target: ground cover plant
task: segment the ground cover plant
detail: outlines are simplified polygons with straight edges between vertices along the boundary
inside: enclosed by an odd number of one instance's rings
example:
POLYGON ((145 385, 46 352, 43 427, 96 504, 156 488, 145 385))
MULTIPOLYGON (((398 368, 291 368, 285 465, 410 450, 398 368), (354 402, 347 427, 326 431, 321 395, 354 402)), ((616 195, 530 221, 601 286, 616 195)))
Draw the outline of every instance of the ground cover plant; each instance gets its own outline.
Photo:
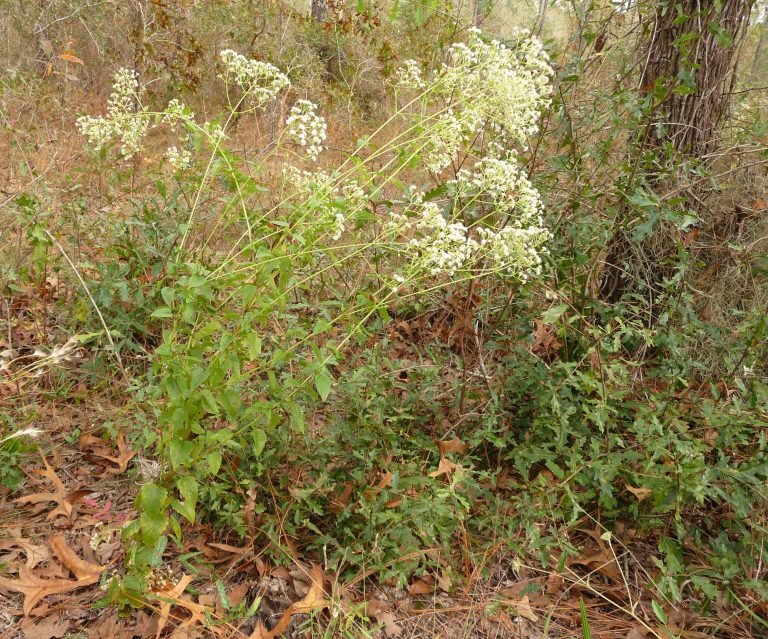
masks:
POLYGON ((0 544, 0 622, 10 637, 440 637, 759 637, 768 634, 764 557, 767 489, 766 229, 768 153, 762 66, 766 8, 745 3, 539 6, 534 15, 503 3, 345 2, 132 2, 123 6, 65 0, 37 5, 9 2, 2 85, 3 150, 0 376, 0 477, 3 505, 0 544))

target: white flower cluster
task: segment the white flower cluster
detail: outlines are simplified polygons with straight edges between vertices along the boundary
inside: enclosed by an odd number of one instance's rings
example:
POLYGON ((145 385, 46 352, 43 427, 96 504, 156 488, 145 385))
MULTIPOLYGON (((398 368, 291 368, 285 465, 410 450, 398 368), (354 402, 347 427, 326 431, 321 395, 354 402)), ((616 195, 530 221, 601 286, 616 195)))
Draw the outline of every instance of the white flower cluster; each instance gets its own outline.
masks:
MULTIPOLYGON (((416 250, 409 269, 413 272, 423 271, 432 276, 454 276, 461 271, 492 272, 525 281, 532 275, 541 274, 542 258, 547 252, 544 245, 552 236, 543 225, 538 194, 516 168, 514 177, 530 187, 533 200, 525 200, 521 213, 514 207, 502 229, 478 224, 468 226, 465 222, 448 219, 436 202, 424 202, 422 194, 412 189, 410 201, 405 213, 392 212, 387 227, 393 234, 410 236, 406 246, 416 250)), ((478 173, 465 172, 462 185, 468 185, 465 195, 476 197, 481 193, 497 197, 499 205, 516 207, 521 203, 503 189, 498 180, 501 167, 489 162, 478 167, 478 173)))
POLYGON ((191 167, 191 152, 186 149, 179 149, 175 146, 170 146, 166 152, 166 157, 170 165, 177 171, 191 167))
POLYGON ((226 72, 221 76, 227 84, 231 79, 241 88, 245 95, 251 99, 259 108, 273 99, 283 90, 289 87, 291 83, 288 77, 272 64, 247 58, 232 50, 227 49, 220 52, 220 57, 226 72))
POLYGON ((306 153, 312 161, 316 161, 319 155, 323 150, 323 143, 326 138, 326 122, 324 118, 317 114, 317 105, 307 100, 301 99, 294 104, 286 121, 287 133, 292 140, 306 149, 306 153))
POLYGON ((414 59, 409 59, 404 61, 403 65, 396 70, 397 86, 406 89, 421 89, 425 87, 427 83, 423 80, 421 69, 418 63, 414 59))
POLYGON ((334 178, 325 171, 309 172, 289 165, 284 168, 284 180, 293 189, 294 195, 302 200, 300 208, 309 207, 315 216, 313 222, 321 226, 330 225, 330 236, 333 241, 337 241, 345 231, 348 218, 353 214, 365 208, 368 202, 368 197, 364 189, 354 180, 348 180, 343 186, 339 186, 334 178))
POLYGON ((523 228, 508 226, 498 230, 482 227, 477 228, 481 248, 485 251, 489 268, 503 275, 517 278, 523 281, 527 281, 531 275, 540 276, 542 269, 542 255, 546 255, 548 251, 544 245, 552 236, 547 229, 536 227, 523 228))
POLYGON ((150 117, 141 105, 142 90, 140 86, 137 72, 122 67, 114 76, 112 92, 107 104, 107 116, 82 116, 77 119, 76 124, 80 132, 87 140, 89 145, 98 150, 111 140, 118 138, 121 143, 120 150, 126 160, 142 150, 142 142, 150 123, 150 117))
POLYGON ((201 127, 201 128, 207 136, 210 143, 216 145, 221 143, 227 137, 225 132, 221 125, 217 123, 212 123, 206 120, 201 127))
POLYGON ((439 78, 441 91, 444 95, 452 97, 466 110, 474 111, 476 123, 485 122, 508 142, 523 141, 538 130, 538 121, 541 110, 548 105, 552 89, 550 79, 553 73, 540 40, 522 33, 513 49, 495 40, 488 43, 484 42, 477 29, 473 29, 468 42, 454 44, 450 49, 451 64, 443 66, 439 78))
POLYGON ((472 171, 461 169, 457 174, 455 179, 448 182, 458 200, 467 200, 475 205, 490 204, 492 212, 511 216, 512 223, 520 228, 530 226, 542 226, 542 205, 540 195, 523 172, 512 154, 508 154, 506 158, 483 158, 476 163, 472 171))
POLYGON ((423 204, 416 218, 411 222, 418 235, 410 240, 410 245, 418 251, 420 262, 419 266, 433 276, 440 275, 453 276, 459 271, 470 267, 475 258, 479 245, 469 234, 469 229, 461 222, 448 222, 437 204, 433 202, 427 202, 423 204))
POLYGON ((173 98, 166 107, 162 120, 162 123, 169 124, 172 131, 175 131, 179 123, 184 122, 193 122, 195 118, 195 114, 192 110, 177 99, 173 98))
POLYGON ((461 146, 467 139, 465 128, 456 116, 450 109, 437 118, 436 122, 432 127, 424 148, 424 162, 427 169, 436 173, 448 166, 456 156, 461 146))
POLYGON ((440 171, 450 164, 464 144, 484 132, 484 140, 489 147, 504 149, 521 142, 537 131, 537 123, 541 109, 547 105, 552 90, 550 80, 552 72, 546 53, 538 39, 522 34, 513 48, 494 40, 487 43, 480 37, 479 30, 473 29, 468 42, 453 44, 449 50, 449 63, 444 63, 428 86, 424 84, 418 66, 409 60, 396 72, 400 85, 424 89, 421 113, 429 113, 429 105, 437 106, 439 110, 425 116, 428 127, 424 147, 425 163, 432 172, 440 171))

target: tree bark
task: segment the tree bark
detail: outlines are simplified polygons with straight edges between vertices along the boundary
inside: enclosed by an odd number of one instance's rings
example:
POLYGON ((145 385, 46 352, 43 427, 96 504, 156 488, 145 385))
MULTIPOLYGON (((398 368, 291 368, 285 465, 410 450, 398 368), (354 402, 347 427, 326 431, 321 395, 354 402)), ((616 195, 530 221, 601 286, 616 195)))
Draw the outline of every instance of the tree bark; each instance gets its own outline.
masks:
MULTIPOLYGON (((701 158, 715 149, 719 141, 719 130, 728 111, 734 78, 736 54, 746 32, 753 0, 661 0, 656 6, 639 85, 641 93, 652 96, 652 105, 645 128, 639 133, 638 143, 632 150, 634 163, 640 166, 646 150, 656 148, 662 158, 668 144, 680 155, 691 158, 701 158)), ((630 265, 630 271, 643 271, 645 275, 643 297, 653 302, 665 278, 671 276, 673 257, 660 248, 645 255, 645 249, 632 241, 623 229, 623 220, 631 214, 629 210, 620 215, 617 231, 609 243, 601 285, 601 298, 614 303, 639 285, 634 279, 625 275, 623 264, 630 265)), ((645 167, 648 182, 655 183, 654 166, 645 167)))
POLYGON ((327 7, 326 0, 312 0, 311 5, 311 15, 313 19, 320 22, 324 21, 327 15, 327 7))
POLYGON ((646 130, 644 142, 652 146, 661 146, 670 141, 677 151, 693 156, 699 156, 710 152, 716 146, 719 127, 728 111, 730 91, 733 83, 735 54, 747 28, 753 0, 665 0, 657 5, 646 61, 640 80, 641 92, 652 93, 656 101, 651 119, 646 130))

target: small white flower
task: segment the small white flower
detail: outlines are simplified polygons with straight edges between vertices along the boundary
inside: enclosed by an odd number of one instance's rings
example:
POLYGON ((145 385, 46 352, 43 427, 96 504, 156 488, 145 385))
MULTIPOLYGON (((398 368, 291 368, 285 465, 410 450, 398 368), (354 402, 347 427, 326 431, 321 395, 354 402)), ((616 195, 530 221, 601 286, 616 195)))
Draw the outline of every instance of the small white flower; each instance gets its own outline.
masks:
POLYGON ((219 55, 224 65, 224 73, 221 77, 228 83, 232 80, 259 108, 274 99, 280 92, 290 86, 290 79, 272 64, 247 58, 231 50, 223 50, 219 55))
POLYGON ((292 140, 301 146, 306 147, 306 152, 312 161, 316 161, 323 148, 323 143, 326 138, 326 122, 324 118, 317 114, 317 105, 307 100, 298 100, 291 109, 290 114, 286 121, 287 133, 292 140))
POLYGON ((142 143, 150 124, 150 117, 141 103, 143 90, 140 86, 137 72, 123 67, 114 76, 112 93, 107 103, 107 117, 82 116, 77 119, 76 124, 81 134, 86 138, 89 145, 98 150, 114 138, 119 138, 121 143, 120 150, 126 160, 142 150, 142 143))
POLYGON ((177 171, 188 168, 191 164, 191 152, 186 149, 179 150, 176 146, 170 146, 166 152, 166 157, 170 165, 177 171))
POLYGON ((426 83, 422 76, 421 69, 416 61, 412 59, 404 60, 403 66, 396 70, 397 84, 400 87, 410 89, 421 89, 425 87, 426 83))

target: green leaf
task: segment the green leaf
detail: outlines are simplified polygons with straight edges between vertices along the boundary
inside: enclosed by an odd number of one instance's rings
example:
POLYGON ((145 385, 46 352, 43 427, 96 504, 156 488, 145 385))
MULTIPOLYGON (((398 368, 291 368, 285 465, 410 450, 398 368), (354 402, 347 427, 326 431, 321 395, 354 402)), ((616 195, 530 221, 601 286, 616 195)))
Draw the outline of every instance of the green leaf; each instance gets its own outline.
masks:
POLYGON ((569 307, 565 304, 561 304, 553 307, 549 309, 542 314, 542 322, 546 324, 553 324, 557 322, 567 309, 569 307))
POLYGON ((657 618, 661 623, 666 625, 668 622, 668 617, 661 606, 656 600, 652 600, 652 607, 655 614, 657 618))
POLYGON ((262 345, 261 339, 255 331, 248 334, 245 339, 246 346, 248 350, 248 355, 252 360, 257 358, 261 353, 262 345))
POLYGON ((174 504, 174 509, 191 523, 194 523, 195 517, 195 509, 198 496, 198 487, 197 482, 194 477, 188 475, 180 477, 176 480, 176 486, 183 499, 181 502, 177 501, 174 504))
POLYGON ((168 523, 168 518, 165 511, 168 494, 165 488, 150 483, 141 487, 137 501, 141 513, 139 519, 143 544, 148 547, 154 547, 165 531, 168 523))
POLYGON ((259 428, 255 428, 252 433, 253 437, 254 448, 253 453, 257 456, 261 455, 266 444, 267 438, 266 432, 259 428))
POLYGON ((175 470, 189 465, 194 461, 191 459, 191 455, 193 448, 193 443, 189 441, 178 439, 174 439, 170 442, 169 449, 169 455, 172 466, 175 470))
POLYGON ((315 376, 314 383, 315 383, 315 387, 321 399, 324 401, 328 398, 331 388, 332 380, 327 370, 323 367, 315 376))
POLYGON ((219 451, 214 451, 208 455, 207 460, 209 474, 213 475, 217 475, 221 466, 222 462, 222 455, 219 451))
POLYGON ((160 307, 153 312, 150 317, 159 319, 172 317, 173 313, 171 308, 167 307, 160 307))

